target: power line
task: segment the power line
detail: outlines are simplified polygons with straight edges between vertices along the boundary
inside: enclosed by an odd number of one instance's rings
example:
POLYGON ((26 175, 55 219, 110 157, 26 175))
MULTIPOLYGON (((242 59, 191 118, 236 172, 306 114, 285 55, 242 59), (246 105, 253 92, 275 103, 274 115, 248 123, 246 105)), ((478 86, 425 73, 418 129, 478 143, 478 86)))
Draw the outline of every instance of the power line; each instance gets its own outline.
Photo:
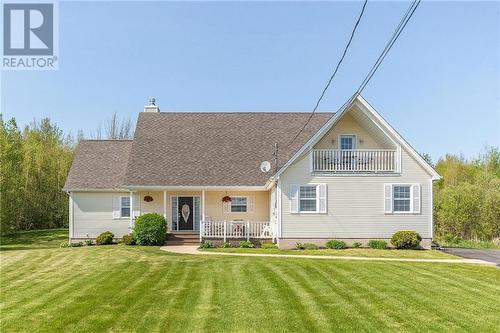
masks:
POLYGON ((320 96, 316 103, 316 104, 305 124, 289 143, 288 145, 291 145, 302 132, 308 124, 312 118, 319 105, 331 83, 345 57, 361 19, 364 13, 366 5, 368 0, 365 0, 362 7, 360 14, 354 26, 349 38, 348 42, 345 47, 341 57, 336 66, 333 73, 329 79, 320 96))
POLYGON ((362 92, 373 76, 399 37, 421 2, 421 0, 414 0, 410 5, 408 9, 391 37, 382 52, 373 66, 354 94, 355 97, 362 92))

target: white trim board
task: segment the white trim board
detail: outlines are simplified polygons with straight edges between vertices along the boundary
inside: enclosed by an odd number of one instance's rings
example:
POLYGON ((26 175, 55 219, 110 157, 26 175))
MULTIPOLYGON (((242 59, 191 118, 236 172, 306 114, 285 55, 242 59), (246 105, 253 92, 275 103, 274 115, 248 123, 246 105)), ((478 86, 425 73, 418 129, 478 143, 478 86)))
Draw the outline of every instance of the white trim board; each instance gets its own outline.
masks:
POLYGON ((441 177, 433 167, 427 163, 417 151, 374 109, 362 96, 359 94, 352 98, 336 113, 289 159, 277 172, 274 177, 277 178, 294 162, 306 152, 310 150, 340 119, 344 114, 348 112, 353 105, 358 106, 360 110, 372 119, 372 121, 384 131, 393 142, 404 147, 409 154, 429 173, 433 180, 441 179, 441 177))

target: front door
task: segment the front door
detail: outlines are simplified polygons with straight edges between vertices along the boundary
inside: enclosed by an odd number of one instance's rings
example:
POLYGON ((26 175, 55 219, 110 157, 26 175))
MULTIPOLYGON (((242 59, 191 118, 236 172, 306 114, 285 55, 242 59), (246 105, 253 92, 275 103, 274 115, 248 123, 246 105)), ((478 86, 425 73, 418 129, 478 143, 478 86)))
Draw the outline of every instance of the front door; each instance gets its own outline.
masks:
POLYGON ((193 197, 178 197, 178 220, 179 230, 193 230, 193 197))

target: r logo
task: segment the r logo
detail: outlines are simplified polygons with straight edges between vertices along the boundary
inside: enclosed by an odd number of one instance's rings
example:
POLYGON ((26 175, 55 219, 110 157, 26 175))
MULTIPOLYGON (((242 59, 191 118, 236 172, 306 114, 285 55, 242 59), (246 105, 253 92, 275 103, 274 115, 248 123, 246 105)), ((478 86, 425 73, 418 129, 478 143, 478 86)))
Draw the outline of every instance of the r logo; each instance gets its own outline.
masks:
POLYGON ((49 56, 54 55, 54 5, 50 3, 35 3, 31 4, 27 3, 14 3, 4 4, 3 13, 4 30, 3 37, 3 48, 5 56, 18 56, 22 55, 45 56, 49 56))

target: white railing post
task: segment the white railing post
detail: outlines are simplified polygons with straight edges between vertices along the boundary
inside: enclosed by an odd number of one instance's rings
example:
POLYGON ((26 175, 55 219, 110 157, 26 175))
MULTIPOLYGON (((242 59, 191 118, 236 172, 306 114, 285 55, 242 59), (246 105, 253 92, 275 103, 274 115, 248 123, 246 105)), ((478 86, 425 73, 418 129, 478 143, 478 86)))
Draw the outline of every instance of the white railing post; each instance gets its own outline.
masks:
POLYGON ((226 242, 226 229, 227 223, 225 219, 223 222, 223 241, 226 242))
POLYGON ((249 221, 246 221, 246 237, 247 241, 249 241, 250 235, 250 225, 249 221))
POLYGON ((200 244, 202 241, 204 230, 204 221, 202 220, 201 219, 200 224, 199 238, 200 244))

